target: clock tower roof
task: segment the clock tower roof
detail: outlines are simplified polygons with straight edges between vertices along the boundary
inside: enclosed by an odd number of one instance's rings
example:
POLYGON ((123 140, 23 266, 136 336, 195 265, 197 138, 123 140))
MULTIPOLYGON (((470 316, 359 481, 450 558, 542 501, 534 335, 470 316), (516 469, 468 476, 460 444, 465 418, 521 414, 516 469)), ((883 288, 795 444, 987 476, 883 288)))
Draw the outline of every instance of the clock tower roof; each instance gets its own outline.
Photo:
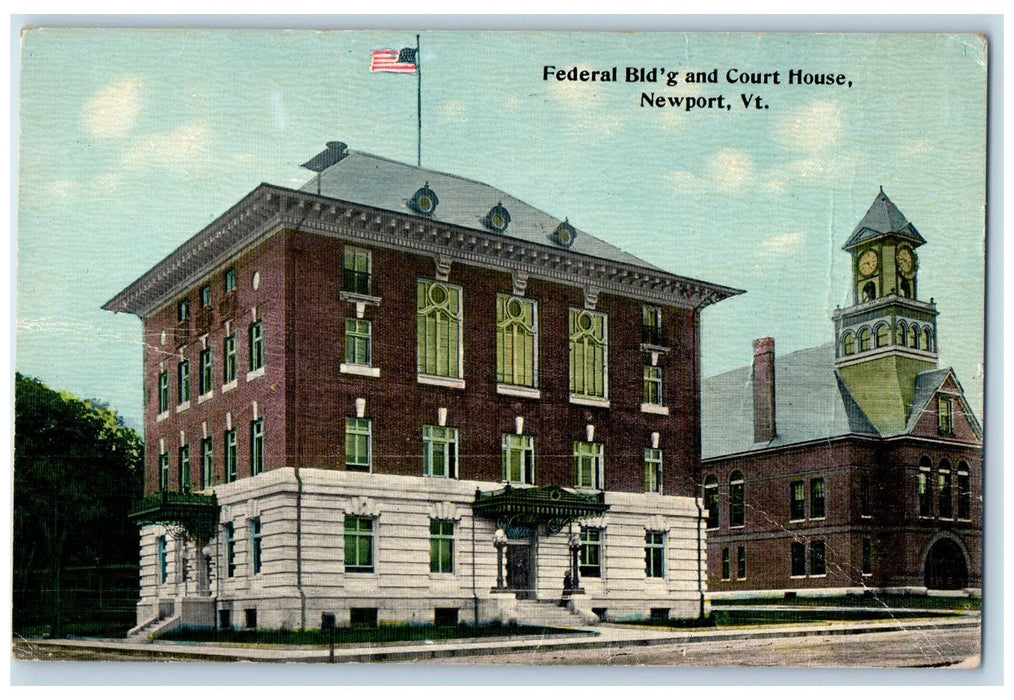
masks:
POLYGON ((915 248, 927 242, 897 207, 887 196, 881 187, 880 191, 876 198, 843 247, 844 250, 851 250, 863 243, 889 235, 894 235, 910 241, 915 248))

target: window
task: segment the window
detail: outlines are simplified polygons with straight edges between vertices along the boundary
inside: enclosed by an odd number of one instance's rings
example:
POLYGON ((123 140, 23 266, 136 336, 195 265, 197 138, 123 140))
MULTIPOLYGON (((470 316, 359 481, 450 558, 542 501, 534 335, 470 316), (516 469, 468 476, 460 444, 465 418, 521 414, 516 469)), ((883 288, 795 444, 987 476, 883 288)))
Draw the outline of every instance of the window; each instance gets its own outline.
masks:
POLYGON ((603 477, 603 447, 602 443, 575 442, 573 447, 574 453, 575 475, 575 484, 579 488, 601 489, 603 477))
POLYGON ((373 520, 368 518, 353 516, 345 516, 344 525, 345 572, 372 572, 374 568, 373 559, 373 520))
POLYGON ((655 405, 663 405, 662 380, 662 368, 657 366, 644 365, 643 388, 643 403, 655 405))
POLYGON ((862 328, 859 333, 859 352, 870 350, 871 342, 871 331, 867 328, 862 328))
POLYGON ((909 328, 908 333, 908 346, 914 349, 918 349, 919 343, 919 330, 917 326, 914 325, 909 328))
POLYGON ((262 563, 262 538, 261 519, 258 517, 251 520, 250 528, 251 536, 251 572, 255 575, 261 573, 262 563))
POLYGON ((645 537, 645 550, 646 576, 649 578, 660 578, 664 577, 664 556, 665 536, 665 532, 659 532, 647 531, 645 537))
POLYGON ((737 578, 742 580, 746 578, 747 574, 746 571, 746 551, 745 546, 741 545, 737 547, 737 578))
POLYGON ((424 463, 424 474, 428 476, 450 478, 457 478, 458 429, 454 428, 424 425, 423 429, 424 463))
POLYGON ((203 488, 207 489, 213 485, 214 475, 214 467, 212 438, 209 437, 202 440, 202 480, 203 488))
POLYGON ((580 535, 581 546, 579 552, 579 577, 601 578, 602 529, 587 527, 581 530, 580 535))
POLYGON ((225 458, 226 482, 230 483, 234 481, 238 478, 237 446, 237 438, 235 430, 229 430, 225 432, 225 458))
POLYGON ((930 330, 928 327, 923 329, 922 334, 922 349, 932 353, 930 330))
POLYGON ((708 510, 707 525, 707 529, 717 529, 720 525, 720 509, 719 502, 718 481, 717 477, 713 475, 709 475, 705 480, 704 485, 704 507, 708 510))
POLYGON ((161 491, 168 491, 170 482, 170 462, 168 453, 161 453, 159 456, 159 483, 161 491))
POLYGON ((453 521, 430 519, 430 572, 435 573, 453 573, 453 557, 454 525, 453 521))
POLYGON ((226 565, 226 573, 227 577, 234 577, 236 569, 235 535, 233 523, 227 523, 225 526, 226 565))
POLYGON ((212 391, 213 382, 212 363, 212 350, 209 348, 201 351, 200 356, 200 363, 199 394, 204 395, 212 391))
POLYGON ((537 319, 536 306, 534 301, 517 297, 497 295, 497 337, 497 381, 500 383, 534 388, 537 384, 537 319))
POLYGON ((920 461, 917 479, 917 489, 919 504, 919 513, 920 517, 932 517, 932 488, 931 471, 932 465, 928 457, 923 457, 920 461))
POLYGON ((820 540, 810 542, 810 575, 815 576, 821 576, 826 574, 825 542, 820 540))
POLYGON ((957 481, 958 497, 957 518, 963 520, 968 520, 971 516, 971 490, 970 479, 967 464, 963 462, 959 464, 957 481))
POLYGON ((250 371, 258 370, 264 366, 263 328, 262 321, 258 321, 250 325, 249 330, 249 363, 250 371))
POLYGON ((872 517, 872 506, 871 477, 867 474, 862 474, 860 477, 859 491, 860 509, 860 515, 863 517, 872 517))
POLYGON ((938 396, 938 430, 941 435, 953 435, 954 430, 953 415, 952 411, 953 407, 952 397, 946 396, 938 396))
POLYGON ((855 337, 851 332, 847 332, 843 338, 843 354, 847 356, 855 353, 855 337))
POLYGON ((663 345, 662 326, 662 311, 660 307, 644 306, 642 309, 642 343, 659 346, 663 345))
POLYGON ((169 411, 169 381, 168 372, 163 371, 159 374, 158 381, 158 387, 159 414, 169 411))
POLYGON ((825 483, 823 478, 810 479, 810 517, 814 519, 825 518, 825 483))
POLYGON ((731 576, 731 570, 730 549, 727 547, 722 548, 721 577, 723 581, 730 580, 731 576))
POLYGON ((371 253, 365 250, 347 247, 344 250, 343 281, 343 291, 366 295, 371 294, 371 253))
POLYGON ((223 345, 223 360, 224 364, 223 383, 228 384, 236 380, 236 342, 235 333, 224 338, 223 345))
POLYGON ((745 518, 745 494, 744 479, 741 472, 735 471, 730 476, 729 496, 730 500, 730 514, 729 518, 731 527, 744 526, 745 518))
POLYGON ((264 466, 264 451, 263 447, 264 431, 264 419, 259 419, 251 422, 251 475, 254 476, 263 472, 264 466))
POLYGON ((178 321, 182 323, 188 321, 190 317, 190 301, 185 299, 178 302, 178 321))
POLYGON ((189 445, 185 445, 179 448, 179 490, 182 492, 189 492, 191 488, 191 475, 190 454, 189 445))
POLYGON ((940 518, 949 519, 953 517, 952 499, 952 480, 949 465, 946 461, 941 464, 941 469, 938 473, 938 515, 940 518))
POLYGON ((862 543, 861 572, 864 575, 868 575, 872 574, 872 544, 870 538, 863 538, 862 543))
POLYGON ((366 320, 348 318, 346 322, 345 337, 345 363, 368 366, 371 364, 371 322, 366 320))
POLYGON ((166 583, 168 578, 168 560, 167 541, 165 536, 160 536, 157 540, 157 551, 160 583, 166 583))
POLYGON ((571 308, 569 322, 570 369, 570 392, 572 396, 603 399, 607 397, 606 369, 607 363, 607 318, 604 314, 571 308))
POLYGON ((876 335, 875 342, 877 348, 884 347, 888 344, 888 328, 886 324, 881 324, 876 327, 876 335))
POLYGON ((190 369, 188 360, 181 360, 178 365, 178 376, 179 384, 178 403, 181 405, 188 403, 190 400, 190 369))
POLYGON ((345 462, 347 470, 354 471, 369 472, 371 468, 371 446, 372 420, 359 418, 346 418, 345 436, 346 458, 345 462))
POLYGON ((801 542, 791 542, 791 576, 796 577, 806 576, 806 567, 805 544, 801 542))
POLYGON ((224 279, 224 289, 226 294, 235 291, 237 286, 237 272, 235 268, 231 268, 226 271, 224 279))
POLYGON ((801 481, 793 481, 790 485, 790 521, 797 521, 805 519, 805 482, 801 481))
POLYGON ((662 493, 662 450, 654 448, 645 448, 644 453, 644 485, 646 492, 658 493, 662 493))
POLYGON ((531 436, 525 435, 504 434, 502 442, 504 469, 504 480, 509 483, 534 484, 534 441, 531 436))
POLYGON ((206 285, 201 288, 200 295, 201 304, 202 308, 207 308, 212 306, 212 296, 211 285, 206 285))
POLYGON ((420 279, 417 284, 417 374, 461 380, 462 320, 461 288, 420 279))

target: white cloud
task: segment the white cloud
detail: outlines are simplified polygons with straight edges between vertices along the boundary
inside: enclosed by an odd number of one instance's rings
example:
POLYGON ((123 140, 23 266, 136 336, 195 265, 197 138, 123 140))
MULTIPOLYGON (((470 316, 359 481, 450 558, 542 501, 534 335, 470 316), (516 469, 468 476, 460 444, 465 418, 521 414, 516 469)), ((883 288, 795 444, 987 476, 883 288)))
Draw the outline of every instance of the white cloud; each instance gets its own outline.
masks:
POLYGON ((832 148, 840 142, 843 134, 843 121, 840 109, 837 103, 832 101, 815 101, 786 115, 776 127, 776 135, 788 146, 809 152, 822 151, 832 148))
POLYGON ((140 95, 140 82, 132 77, 105 86, 93 94, 83 108, 83 123, 86 130, 94 136, 105 138, 116 138, 128 135, 134 128, 141 110, 140 95))
POLYGON ((197 168, 203 168, 210 163, 209 128, 203 123, 192 123, 170 131, 150 134, 134 142, 122 159, 122 163, 125 167, 138 168, 148 168, 159 167, 176 172, 185 172, 197 168))
POLYGON ((803 234, 796 232, 792 232, 773 235, 761 241, 757 248, 757 253, 763 255, 783 255, 788 254, 800 248, 803 242, 803 234))
POLYGON ((716 187, 729 191, 739 190, 753 179, 754 163, 751 157, 745 152, 735 149, 723 149, 714 154, 707 166, 708 175, 716 187))

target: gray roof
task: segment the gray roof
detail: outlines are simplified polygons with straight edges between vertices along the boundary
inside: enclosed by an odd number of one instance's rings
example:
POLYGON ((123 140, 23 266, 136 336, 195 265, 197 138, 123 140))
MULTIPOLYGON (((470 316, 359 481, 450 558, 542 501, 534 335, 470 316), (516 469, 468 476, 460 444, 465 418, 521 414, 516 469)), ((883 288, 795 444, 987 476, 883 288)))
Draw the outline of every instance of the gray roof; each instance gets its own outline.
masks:
POLYGON ((827 344, 775 357, 776 437, 769 442, 753 442, 753 390, 750 365, 702 380, 702 454, 705 459, 726 455, 853 434, 878 435, 876 431, 837 376, 834 367, 834 345, 827 344))
POLYGON ((925 240, 891 200, 887 197, 882 188, 879 193, 861 221, 856 227, 842 249, 848 250, 866 241, 873 240, 889 233, 894 233, 910 241, 916 246, 924 244, 925 240))
MULTIPOLYGON (((551 236, 562 220, 545 213, 503 191, 486 184, 454 175, 418 167, 349 149, 337 162, 320 172, 320 195, 357 203, 392 212, 420 216, 409 204, 416 191, 426 185, 437 195, 439 203, 432 215, 426 218, 445 223, 485 231, 490 231, 483 223, 483 219, 499 202, 509 211, 510 223, 502 235, 538 244, 556 246, 551 236)), ((579 229, 571 250, 581 254, 623 262, 655 270, 659 268, 579 229)), ((317 193, 318 180, 316 175, 300 189, 312 193, 317 193)))

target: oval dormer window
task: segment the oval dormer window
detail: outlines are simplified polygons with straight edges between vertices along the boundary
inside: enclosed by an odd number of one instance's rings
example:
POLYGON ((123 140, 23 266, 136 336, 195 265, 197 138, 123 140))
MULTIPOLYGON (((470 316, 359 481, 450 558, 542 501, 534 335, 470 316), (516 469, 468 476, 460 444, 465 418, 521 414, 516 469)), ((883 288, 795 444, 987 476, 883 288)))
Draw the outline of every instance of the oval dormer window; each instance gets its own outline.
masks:
POLYGON ((492 208, 483 220, 484 225, 495 232, 502 233, 506 230, 511 220, 508 210, 500 202, 492 208))
POLYGON ((412 198, 410 204, 413 209, 423 215, 432 215, 439 201, 434 191, 428 187, 428 182, 423 187, 416 191, 412 198))
POLYGON ((572 246, 576 238, 576 230, 569 224, 569 220, 566 220, 557 226, 553 234, 553 240, 559 245, 568 248, 572 246))

